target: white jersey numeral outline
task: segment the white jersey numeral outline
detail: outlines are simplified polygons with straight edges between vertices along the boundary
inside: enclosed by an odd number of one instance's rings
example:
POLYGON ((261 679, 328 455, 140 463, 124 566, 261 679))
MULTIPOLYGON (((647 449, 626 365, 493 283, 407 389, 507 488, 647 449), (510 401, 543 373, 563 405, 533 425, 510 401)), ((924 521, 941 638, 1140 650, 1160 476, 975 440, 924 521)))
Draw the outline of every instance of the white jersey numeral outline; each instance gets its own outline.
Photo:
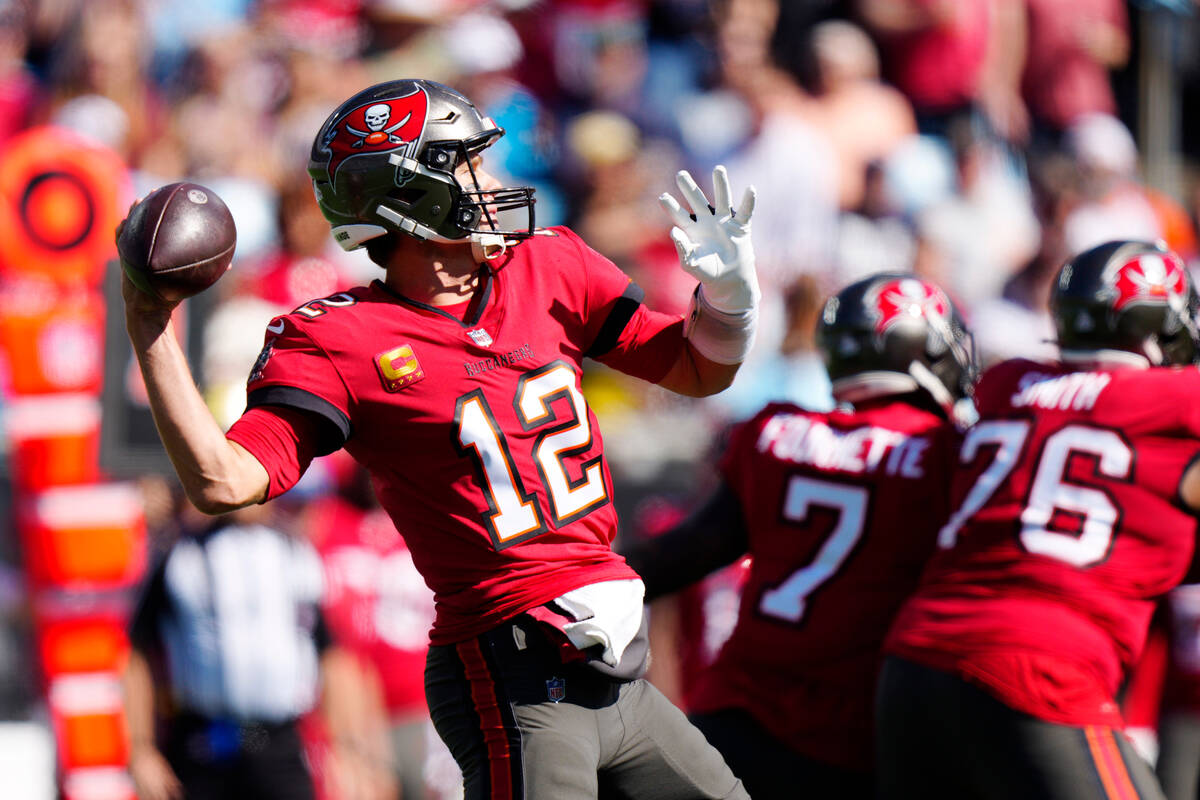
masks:
POLYGON ((1093 566, 1107 558, 1121 512, 1109 494, 1101 488, 1068 483, 1064 479, 1071 457, 1076 454, 1093 455, 1096 474, 1112 479, 1127 480, 1132 473, 1133 451, 1116 432, 1079 425, 1069 425, 1047 438, 1022 516, 1021 543, 1030 552, 1048 556, 1081 568, 1093 566), (1062 533, 1047 528, 1057 509, 1082 518, 1079 535, 1062 533))
POLYGON ((997 448, 992 460, 976 480, 959 507, 939 531, 937 545, 945 550, 955 546, 958 533, 962 526, 982 508, 1009 475, 1015 466, 1029 431, 1030 423, 1025 420, 988 420, 976 424, 966 434, 960 450, 960 462, 964 465, 971 464, 978 456, 981 448, 995 445, 997 448))
POLYGON ((792 572, 780 583, 763 591, 757 608, 763 615, 795 624, 800 622, 805 613, 808 597, 818 588, 837 574, 861 538, 865 530, 870 492, 864 487, 794 475, 789 479, 783 500, 782 515, 787 521, 804 525, 813 507, 826 508, 837 512, 837 521, 812 562, 792 572))
MULTIPOLYGON (((1047 437, 1043 445, 1020 517, 1021 526, 1018 536, 1021 546, 1028 552, 1053 558, 1079 568, 1093 567, 1107 558, 1122 511, 1104 488, 1067 481, 1067 472, 1073 456, 1091 457, 1094 461, 1094 475, 1127 482, 1132 476, 1134 456, 1131 446, 1116 432, 1081 424, 1069 424, 1047 437), (1057 511, 1081 519, 1078 533, 1055 530, 1050 527, 1057 511)), ((997 445, 992 462, 985 468, 939 534, 938 543, 941 548, 952 548, 963 525, 981 509, 1012 472, 1029 433, 1030 423, 1024 420, 990 420, 977 424, 969 431, 962 445, 960 463, 969 464, 977 458, 981 447, 997 445)))

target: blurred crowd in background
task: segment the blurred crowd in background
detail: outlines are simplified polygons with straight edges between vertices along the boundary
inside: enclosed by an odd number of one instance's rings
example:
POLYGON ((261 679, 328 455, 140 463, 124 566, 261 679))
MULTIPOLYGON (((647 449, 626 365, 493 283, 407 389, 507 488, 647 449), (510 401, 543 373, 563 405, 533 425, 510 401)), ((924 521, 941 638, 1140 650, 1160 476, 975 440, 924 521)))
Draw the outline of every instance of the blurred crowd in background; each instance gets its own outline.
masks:
MULTIPOLYGON (((219 418, 230 424, 243 409, 245 381, 272 316, 382 274, 364 255, 339 251, 316 205, 305 169, 313 135, 332 108, 369 83, 400 77, 427 77, 460 89, 508 132, 485 156, 505 185, 535 185, 538 225, 568 225, 641 284, 655 309, 684 312, 691 291, 655 200, 682 167, 705 181, 714 164, 727 164, 736 194, 752 182, 759 192, 754 237, 764 301, 759 341, 732 388, 705 401, 680 398, 594 365, 584 389, 602 424, 626 536, 652 531, 705 489, 722 430, 775 398, 823 409, 833 402, 811 338, 822 300, 841 285, 876 271, 913 271, 945 286, 969 321, 983 364, 1016 355, 1053 356, 1048 284, 1063 259, 1109 238, 1162 239, 1193 266, 1200 266, 1197 232, 1200 190, 1190 164, 1200 156, 1196 95, 1200 88, 1196 9, 1184 0, 212 0, 0 0, 0 145, 33 125, 60 125, 116 151, 129 167, 136 195, 183 178, 210 186, 230 205, 240 234, 234 268, 211 292, 218 296, 204 327, 203 388, 219 418)), ((332 457, 316 463, 301 485, 278 503, 278 524, 311 541, 326 560, 329 615, 369 666, 380 648, 422 652, 431 606, 393 529, 373 511, 349 467, 332 457), (329 542, 334 528, 358 540, 329 542), (355 520, 330 526, 334 513, 355 520)), ((20 717, 36 706, 21 647, 0 646, 4 712, 20 717)), ((162 476, 146 476, 148 518, 160 549, 181 524, 175 487, 162 476)), ((422 710, 418 658, 407 678, 385 669, 377 692, 397 720, 422 710)), ((19 615, 19 576, 0 582, 0 606, 19 615)), ((680 696, 671 653, 657 659, 660 683, 680 696)), ((714 619, 730 620, 728 586, 710 598, 714 619)), ((442 785, 454 787, 454 765, 443 768, 442 785)))

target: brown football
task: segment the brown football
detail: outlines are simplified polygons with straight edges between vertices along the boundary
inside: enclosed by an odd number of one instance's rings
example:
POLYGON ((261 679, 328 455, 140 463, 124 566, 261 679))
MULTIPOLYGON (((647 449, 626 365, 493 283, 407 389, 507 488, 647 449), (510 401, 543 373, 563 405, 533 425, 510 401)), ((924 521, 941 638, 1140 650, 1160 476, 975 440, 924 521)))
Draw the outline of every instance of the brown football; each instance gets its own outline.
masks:
POLYGON ((151 192, 131 209, 118 234, 117 247, 124 271, 141 290, 169 301, 177 301, 201 292, 216 282, 231 265, 236 243, 236 226, 224 201, 209 188, 190 182, 176 182, 161 187, 151 192))

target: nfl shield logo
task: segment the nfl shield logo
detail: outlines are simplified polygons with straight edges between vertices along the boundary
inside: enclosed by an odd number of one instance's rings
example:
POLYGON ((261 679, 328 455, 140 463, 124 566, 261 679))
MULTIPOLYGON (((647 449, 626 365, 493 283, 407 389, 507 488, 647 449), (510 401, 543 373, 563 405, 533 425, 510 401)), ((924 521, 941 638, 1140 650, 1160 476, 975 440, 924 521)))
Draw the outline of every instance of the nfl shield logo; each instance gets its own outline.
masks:
POLYGON ((547 693, 548 699, 556 703, 560 702, 564 699, 566 694, 565 683, 565 679, 555 677, 546 681, 547 693))
POLYGON ((468 336, 478 345, 482 347, 488 347, 493 344, 493 340, 486 330, 478 327, 467 332, 468 336))

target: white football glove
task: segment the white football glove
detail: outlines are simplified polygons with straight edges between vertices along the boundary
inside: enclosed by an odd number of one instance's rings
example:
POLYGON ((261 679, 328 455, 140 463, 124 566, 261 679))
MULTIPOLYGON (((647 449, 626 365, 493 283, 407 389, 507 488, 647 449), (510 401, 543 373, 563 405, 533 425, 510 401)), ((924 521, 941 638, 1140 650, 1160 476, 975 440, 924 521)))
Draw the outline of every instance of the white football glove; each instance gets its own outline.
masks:
POLYGON ((718 164, 713 171, 714 201, 712 206, 687 170, 676 173, 676 184, 693 213, 686 213, 671 194, 663 193, 658 200, 674 224, 670 234, 677 250, 682 268, 700 282, 704 300, 717 311, 733 315, 740 315, 757 308, 760 292, 755 271, 755 262, 750 233, 750 222, 756 198, 754 187, 748 186, 736 211, 732 208, 730 183, 724 166, 718 164))

